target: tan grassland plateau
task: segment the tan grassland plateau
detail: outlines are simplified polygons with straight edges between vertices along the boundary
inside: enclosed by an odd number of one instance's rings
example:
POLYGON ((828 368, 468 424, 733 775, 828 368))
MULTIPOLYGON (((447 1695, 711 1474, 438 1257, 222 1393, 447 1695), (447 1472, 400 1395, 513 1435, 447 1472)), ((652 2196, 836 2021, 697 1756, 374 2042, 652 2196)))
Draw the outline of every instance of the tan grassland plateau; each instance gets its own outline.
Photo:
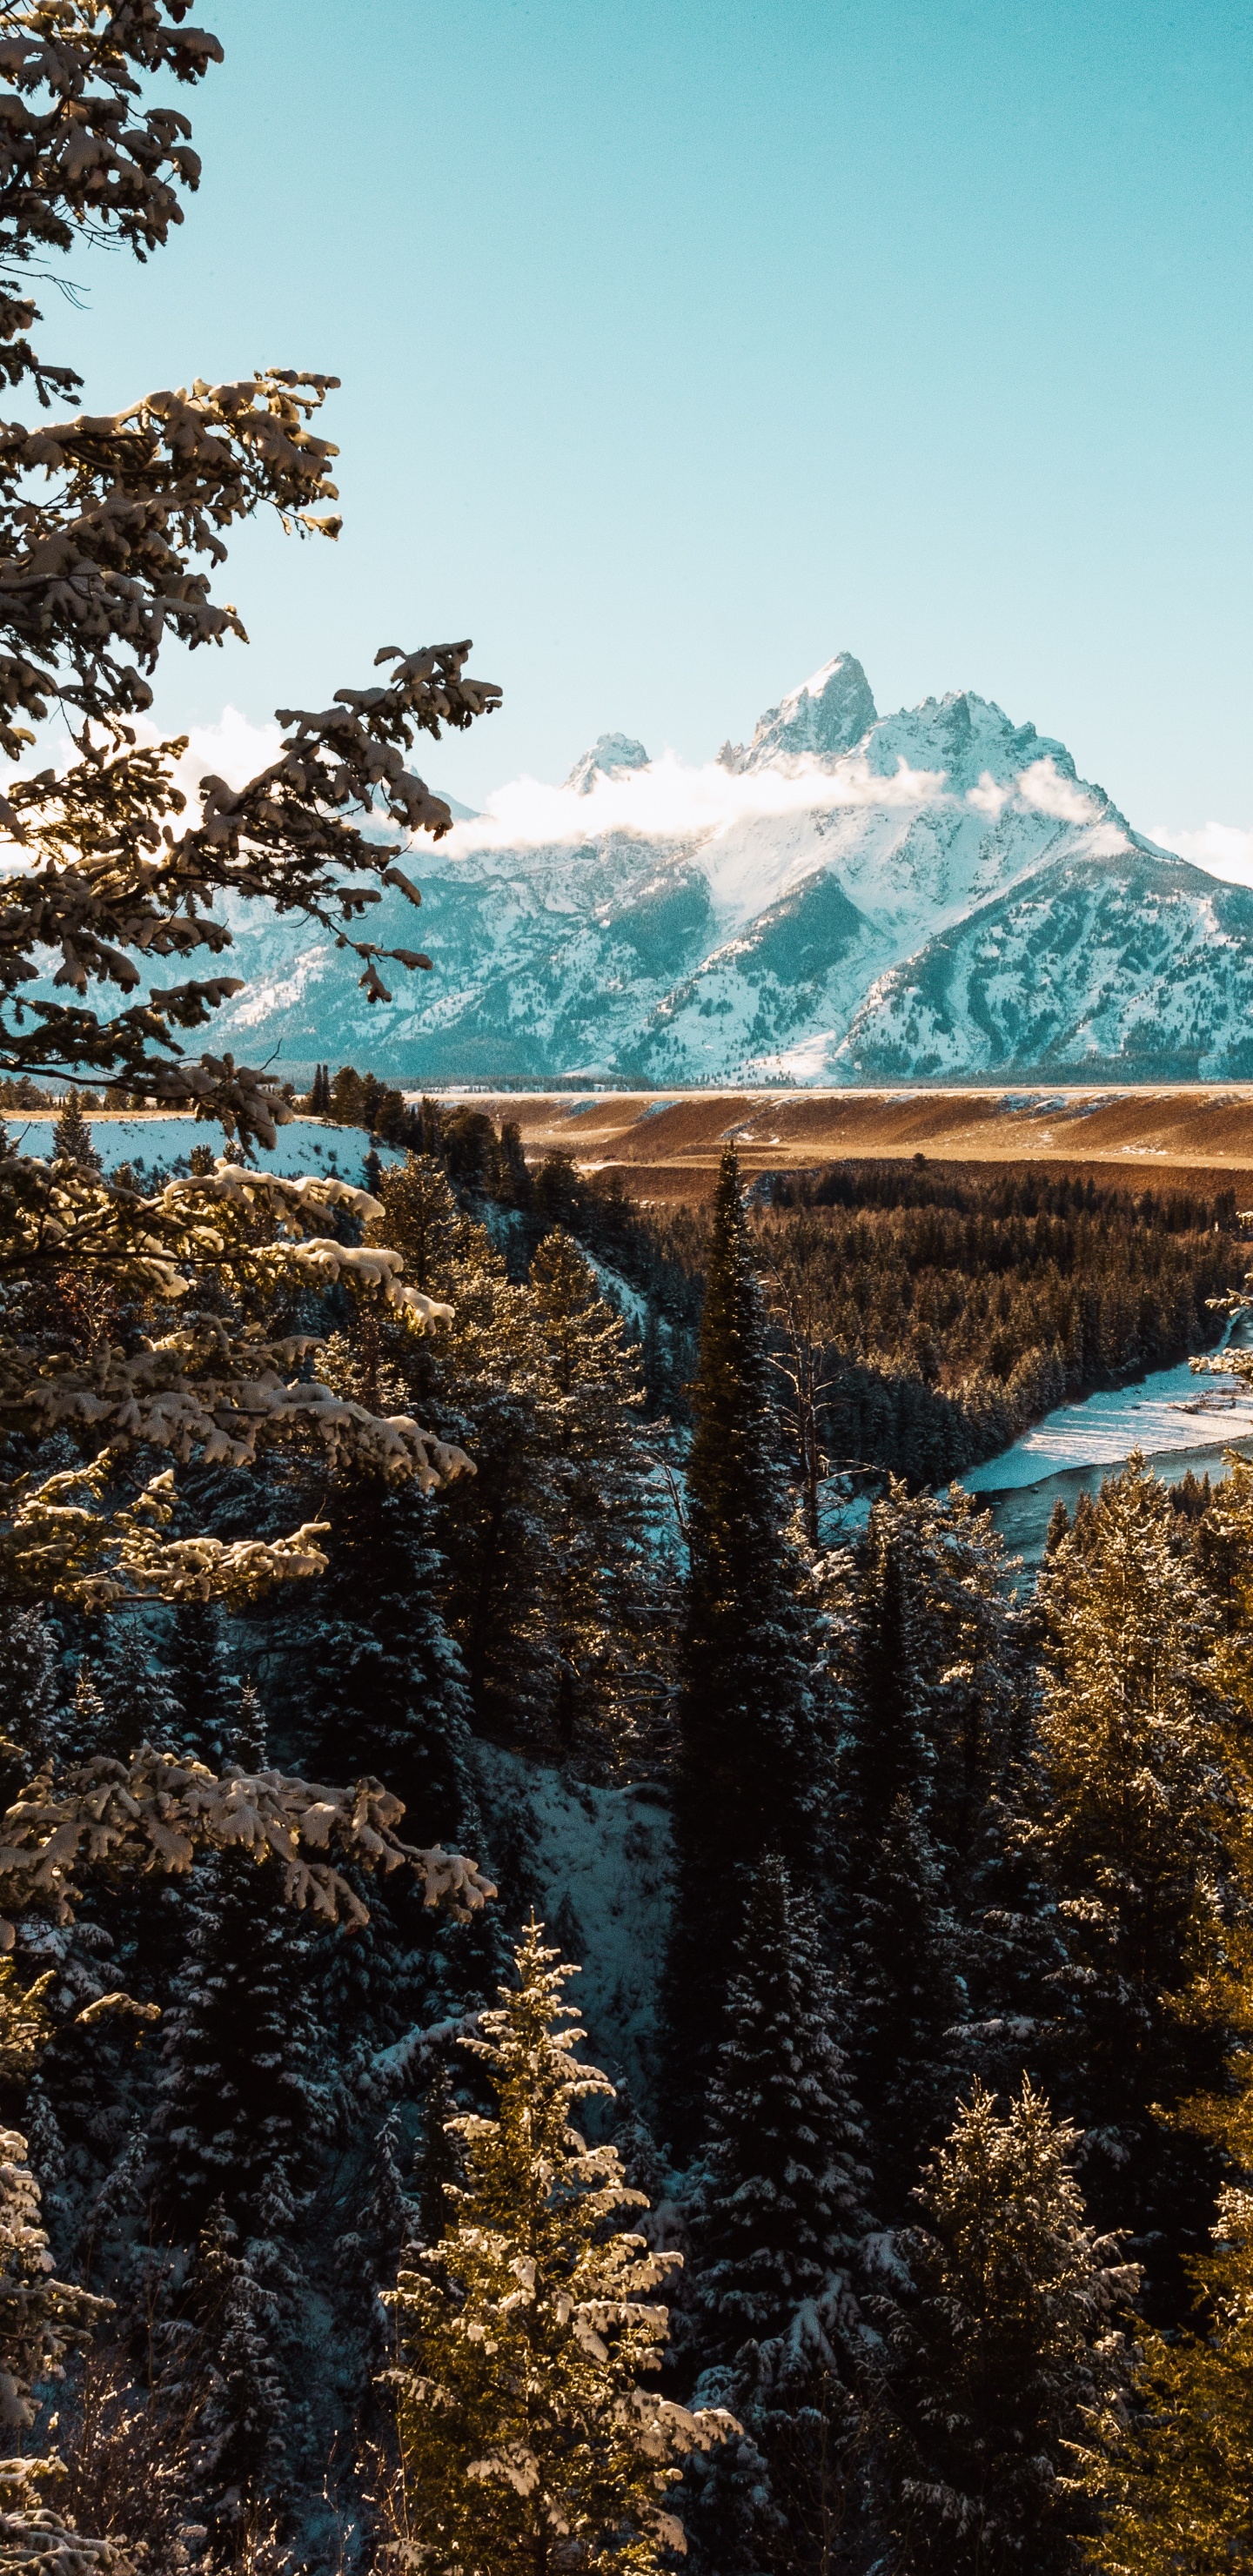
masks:
POLYGON ((709 1195, 725 1141, 734 1139, 745 1172, 813 1168, 842 1160, 909 1160, 920 1154, 945 1166, 1029 1163, 1138 1191, 1150 1186, 1225 1193, 1235 1187, 1241 1204, 1253 1205, 1253 1086, 1161 1088, 970 1089, 947 1091, 677 1091, 658 1094, 582 1092, 460 1095, 495 1117, 516 1119, 529 1158, 562 1150, 585 1172, 617 1172, 640 1200, 700 1201, 709 1195))

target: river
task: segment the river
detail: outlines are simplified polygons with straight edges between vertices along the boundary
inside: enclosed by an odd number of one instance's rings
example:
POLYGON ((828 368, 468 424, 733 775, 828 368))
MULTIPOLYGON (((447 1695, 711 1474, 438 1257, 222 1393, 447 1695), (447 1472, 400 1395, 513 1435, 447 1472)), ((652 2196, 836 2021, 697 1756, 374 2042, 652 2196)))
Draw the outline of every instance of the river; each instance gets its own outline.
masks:
MULTIPOLYGON (((1149 1374, 1122 1389, 1099 1391, 1082 1402, 1057 1408, 999 1456, 969 1471, 959 1482, 985 1502, 1008 1549, 1032 1573, 1042 1558, 1048 1522, 1059 1497, 1071 1512, 1080 1493, 1096 1494, 1105 1478, 1119 1471, 1134 1448, 1142 1449, 1153 1472, 1168 1482, 1182 1481, 1190 1469, 1199 1478, 1222 1479, 1226 1450, 1253 1457, 1253 1387, 1230 1375, 1194 1375, 1186 1363, 1149 1374)), ((1245 1347, 1253 1346, 1253 1322, 1242 1316, 1228 1338, 1245 1347)))

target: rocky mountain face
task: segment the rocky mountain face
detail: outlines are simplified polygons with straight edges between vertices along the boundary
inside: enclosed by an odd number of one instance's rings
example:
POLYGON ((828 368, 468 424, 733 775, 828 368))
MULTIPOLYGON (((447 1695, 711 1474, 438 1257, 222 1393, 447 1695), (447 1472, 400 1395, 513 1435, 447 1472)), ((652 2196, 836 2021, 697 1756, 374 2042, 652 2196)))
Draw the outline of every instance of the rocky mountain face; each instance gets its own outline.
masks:
MULTIPOLYGON (((1067 750, 966 692, 880 718, 861 664, 842 653, 762 717, 751 740, 694 769, 618 733, 604 734, 557 789, 521 780, 413 863, 423 888, 422 938, 435 972, 396 978, 392 1003, 368 1008, 325 935, 240 911, 236 957, 249 989, 217 1017, 213 1043, 291 1067, 355 1059, 403 1081, 545 1082, 566 1075, 668 1085, 749 1081, 839 1084, 1025 1078, 1146 1080, 1253 1076, 1253 897, 1164 852, 1133 829, 1100 787, 1079 780, 1067 750)), ((409 945, 414 921, 402 898, 386 899, 371 935, 409 945)))

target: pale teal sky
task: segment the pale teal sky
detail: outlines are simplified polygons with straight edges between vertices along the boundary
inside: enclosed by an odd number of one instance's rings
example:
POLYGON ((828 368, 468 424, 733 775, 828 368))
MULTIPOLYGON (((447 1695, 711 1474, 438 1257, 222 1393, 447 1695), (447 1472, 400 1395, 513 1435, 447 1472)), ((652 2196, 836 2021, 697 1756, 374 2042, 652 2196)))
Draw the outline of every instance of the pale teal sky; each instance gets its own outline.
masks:
POLYGON ((81 316, 51 302, 45 339, 84 370, 91 409, 157 384, 282 362, 333 370, 346 530, 336 549, 251 532, 234 550, 229 581, 254 643, 168 665, 162 718, 210 721, 229 700, 255 719, 365 677, 376 645, 475 635, 475 667, 504 685, 505 713, 429 759, 435 782, 472 802, 519 769, 556 777, 608 727, 702 758, 841 646, 861 655, 881 707, 968 685, 1057 735, 1141 826, 1253 825, 1250 611, 1250 127, 1253 20, 1240 0, 918 0, 446 0, 203 0, 228 53, 192 110, 206 178, 174 246, 145 270, 86 253, 73 268, 91 296, 81 316))

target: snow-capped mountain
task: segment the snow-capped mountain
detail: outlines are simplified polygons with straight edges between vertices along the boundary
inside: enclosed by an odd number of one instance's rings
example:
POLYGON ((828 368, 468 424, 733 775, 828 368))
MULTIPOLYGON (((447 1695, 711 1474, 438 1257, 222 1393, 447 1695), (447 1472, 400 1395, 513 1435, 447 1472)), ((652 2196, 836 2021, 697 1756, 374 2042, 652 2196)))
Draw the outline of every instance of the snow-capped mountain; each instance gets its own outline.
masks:
MULTIPOLYGON (((1015 1076, 1146 1079, 1253 1075, 1253 893, 1218 881, 1136 833, 1100 787, 1079 780, 1067 749, 965 692, 880 718, 861 664, 842 653, 762 717, 751 740, 696 768, 607 732, 556 788, 523 778, 417 859, 432 976, 396 976, 393 1002, 368 1009, 327 938, 240 907, 236 958, 250 988, 219 1015, 214 1042, 297 1066, 356 1058, 402 1080, 546 1081, 567 1074, 665 1084, 752 1080, 845 1083, 1015 1076)), ((407 945, 413 928, 402 898, 386 899, 370 934, 407 945)))

